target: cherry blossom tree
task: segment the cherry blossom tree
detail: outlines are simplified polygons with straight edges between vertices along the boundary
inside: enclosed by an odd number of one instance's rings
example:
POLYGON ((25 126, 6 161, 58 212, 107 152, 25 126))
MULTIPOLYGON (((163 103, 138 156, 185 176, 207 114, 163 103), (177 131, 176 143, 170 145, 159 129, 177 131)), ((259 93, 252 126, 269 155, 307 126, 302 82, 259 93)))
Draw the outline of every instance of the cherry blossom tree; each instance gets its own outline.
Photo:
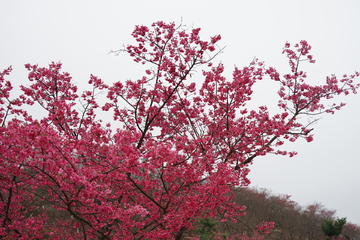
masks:
MULTIPOLYGON (((5 80, 12 68, 5 69, 0 75, 0 134, 0 187, 0 236, 19 239, 50 237, 59 239, 64 236, 75 239, 179 239, 198 217, 215 217, 218 210, 224 217, 221 221, 232 220, 245 214, 245 206, 239 206, 232 202, 231 188, 248 185, 248 167, 256 157, 272 153, 292 156, 296 153, 278 149, 287 140, 293 142, 302 137, 311 142, 313 138, 310 127, 302 122, 300 117, 333 112, 342 108, 344 103, 326 104, 329 99, 341 94, 355 93, 359 85, 353 83, 359 72, 339 78, 335 76, 328 77, 324 85, 312 86, 304 82, 308 75, 300 69, 300 61, 316 62, 310 54, 311 46, 304 40, 292 47, 286 42, 283 52, 290 62, 290 72, 282 75, 273 67, 268 67, 256 59, 247 67, 234 69, 230 81, 223 76, 224 66, 220 64, 212 66, 213 59, 220 53, 217 43, 221 38, 219 34, 206 41, 200 39, 200 28, 188 29, 182 25, 169 24, 159 21, 150 26, 136 26, 132 34, 136 41, 136 45, 129 45, 120 51, 128 52, 136 62, 149 66, 142 77, 137 80, 120 81, 108 86, 98 77, 91 75, 89 82, 90 89, 78 95, 77 89, 68 73, 62 72, 60 63, 51 63, 48 67, 26 64, 31 85, 21 87, 23 94, 14 99, 10 99, 11 83, 5 80), (253 85, 265 77, 279 83, 279 112, 271 116, 266 106, 251 111, 246 105, 251 99, 253 85), (102 111, 113 111, 113 120, 121 123, 122 127, 115 129, 108 123, 103 123, 99 117, 102 111), (46 113, 44 117, 35 118, 26 111, 33 104, 39 105, 46 113), (195 68, 203 68, 204 82, 198 88, 192 78, 195 68), (49 219, 48 211, 67 212, 67 218, 59 222, 49 219), (107 101, 103 105, 97 97, 98 92, 107 92, 107 101)), ((267 230, 272 224, 265 223, 257 229, 267 230)))
POLYGON ((358 240, 356 239, 360 239, 360 226, 356 224, 350 223, 346 223, 343 228, 343 234, 347 235, 351 237, 351 239, 358 240))

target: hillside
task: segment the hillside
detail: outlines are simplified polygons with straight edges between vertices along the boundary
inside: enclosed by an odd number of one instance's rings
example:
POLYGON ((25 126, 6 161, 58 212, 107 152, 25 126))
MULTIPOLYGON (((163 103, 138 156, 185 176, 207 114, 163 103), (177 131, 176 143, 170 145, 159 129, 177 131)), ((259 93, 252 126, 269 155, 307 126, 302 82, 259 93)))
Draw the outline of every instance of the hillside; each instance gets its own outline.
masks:
MULTIPOLYGON (((321 225, 324 219, 330 219, 334 220, 338 217, 335 214, 337 210, 332 210, 326 209, 324 205, 316 202, 305 206, 301 206, 291 199, 289 195, 278 195, 271 193, 268 189, 238 188, 233 190, 234 200, 237 204, 246 206, 246 214, 237 218, 235 223, 231 221, 223 222, 216 221, 224 217, 222 214, 218 213, 218 219, 211 219, 216 223, 216 227, 219 232, 227 234, 229 236, 246 234, 251 236, 256 226, 260 225, 264 222, 275 222, 274 228, 270 230, 270 234, 264 235, 265 239, 291 240, 295 239, 308 240, 314 240, 325 239, 321 229, 321 225)), ((353 240, 360 239, 360 226, 347 222, 343 230, 343 234, 349 235, 353 240)), ((199 234, 194 230, 188 231, 185 238, 199 234)), ((194 226, 199 227, 202 225, 198 222, 194 226)))

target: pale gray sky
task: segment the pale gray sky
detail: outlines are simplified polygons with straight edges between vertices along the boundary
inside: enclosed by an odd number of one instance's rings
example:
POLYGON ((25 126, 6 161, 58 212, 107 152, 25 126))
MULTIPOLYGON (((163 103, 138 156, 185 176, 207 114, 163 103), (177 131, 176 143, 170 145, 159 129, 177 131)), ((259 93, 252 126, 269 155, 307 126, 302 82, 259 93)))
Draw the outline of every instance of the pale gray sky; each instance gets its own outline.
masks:
MULTIPOLYGON (((326 76, 332 74, 342 75, 360 71, 360 2, 356 0, 327 1, 307 0, 297 1, 293 0, 273 1, 266 0, 250 1, 212 1, 206 0, 156 1, 74 1, 24 0, 10 1, 0 0, 0 70, 13 65, 13 72, 8 78, 16 85, 27 84, 27 73, 24 67, 25 62, 45 66, 52 61, 62 61, 63 70, 69 72, 80 89, 84 89, 91 73, 109 83, 119 80, 139 78, 143 72, 139 65, 135 64, 127 54, 123 54, 118 57, 106 54, 110 51, 121 48, 123 44, 132 43, 131 33, 135 25, 149 25, 156 20, 181 22, 189 26, 201 27, 204 38, 218 34, 222 35, 221 46, 226 46, 224 52, 216 59, 224 63, 227 75, 229 78, 235 64, 240 67, 247 65, 255 56, 266 62, 267 66, 274 66, 283 74, 288 70, 287 60, 281 53, 285 41, 292 43, 305 39, 314 47, 312 53, 317 61, 315 65, 304 64, 302 69, 308 71, 309 83, 323 84, 326 76)), ((314 125, 315 140, 309 145, 305 140, 286 145, 287 149, 297 150, 299 154, 293 158, 272 156, 256 159, 251 169, 250 177, 253 186, 269 188, 274 192, 292 195, 292 199, 302 205, 306 205, 315 201, 323 203, 328 209, 336 209, 338 217, 347 217, 349 221, 360 224, 360 162, 359 151, 360 94, 340 99, 348 104, 343 110, 333 115, 324 115, 318 124, 314 125)), ((255 105, 266 104, 272 110, 271 104, 276 104, 276 93, 269 93, 276 90, 276 86, 264 82, 256 86, 255 105)), ((198 74, 195 78, 202 82, 202 75, 198 74)))

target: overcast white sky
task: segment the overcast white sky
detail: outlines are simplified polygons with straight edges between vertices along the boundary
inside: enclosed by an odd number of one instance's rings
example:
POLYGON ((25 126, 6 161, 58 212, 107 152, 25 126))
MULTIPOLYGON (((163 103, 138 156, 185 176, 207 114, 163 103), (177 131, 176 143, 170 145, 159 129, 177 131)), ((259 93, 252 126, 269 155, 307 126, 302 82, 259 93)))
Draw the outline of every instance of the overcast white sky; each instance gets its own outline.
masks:
MULTIPOLYGON (((327 0, 239 1, 184 0, 180 1, 139 1, 71 1, 67 0, 57 1, 30 1, 24 0, 10 1, 0 0, 0 70, 13 65, 13 72, 8 78, 14 85, 27 84, 27 72, 24 67, 25 62, 45 66, 52 61, 62 61, 64 70, 70 73, 80 89, 84 89, 91 73, 109 83, 119 80, 139 78, 143 73, 126 53, 117 57, 107 54, 111 49, 115 50, 121 48, 123 44, 132 43, 131 33, 135 25, 149 25, 155 21, 175 22, 202 28, 201 35, 205 38, 218 34, 222 35, 221 46, 226 46, 224 53, 217 58, 225 64, 226 73, 230 76, 234 65, 241 67, 247 65, 255 56, 266 62, 267 66, 273 66, 279 69, 280 73, 285 73, 288 69, 287 61, 281 53, 285 41, 292 43, 305 39, 314 47, 312 53, 317 61, 315 65, 304 64, 302 69, 308 71, 309 83, 323 84, 327 75, 350 73, 360 69, 360 0, 327 0)), ((271 156, 256 159, 251 168, 250 178, 253 186, 269 188, 275 193, 282 193, 292 195, 292 199, 302 205, 310 204, 315 201, 323 203, 328 209, 336 209, 338 217, 347 217, 349 221, 360 224, 360 162, 359 151, 360 94, 340 99, 348 104, 343 110, 333 115, 325 115, 314 127, 315 140, 309 144, 304 140, 285 145, 289 149, 300 152, 295 158, 271 156)), ((276 87, 265 82, 256 86, 255 104, 267 104, 270 109, 272 104, 276 104, 276 87)), ((198 74, 195 79, 202 82, 202 75, 198 74)))

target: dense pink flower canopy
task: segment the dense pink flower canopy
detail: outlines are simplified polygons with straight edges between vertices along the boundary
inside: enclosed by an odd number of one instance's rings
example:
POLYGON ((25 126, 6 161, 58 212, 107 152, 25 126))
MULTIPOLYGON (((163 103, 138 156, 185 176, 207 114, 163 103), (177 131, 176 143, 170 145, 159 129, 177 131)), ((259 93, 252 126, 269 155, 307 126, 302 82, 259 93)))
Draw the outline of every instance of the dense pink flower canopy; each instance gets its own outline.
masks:
MULTIPOLYGON (((10 99, 11 85, 5 78, 11 71, 11 67, 0 72, 0 184, 1 188, 0 211, 0 236, 23 239, 50 237, 54 238, 149 239, 179 239, 184 231, 199 217, 216 216, 217 212, 225 213, 226 218, 220 221, 234 220, 245 213, 245 206, 239 206, 232 202, 231 188, 249 185, 248 166, 256 157, 272 153, 292 156, 297 153, 279 149, 286 139, 293 142, 302 137, 311 142, 313 138, 310 127, 299 120, 301 116, 333 113, 345 104, 338 103, 328 106, 323 102, 341 94, 355 93, 359 85, 352 82, 360 74, 328 77, 323 86, 312 86, 306 83, 307 74, 299 69, 300 61, 316 62, 310 53, 311 47, 305 40, 291 47, 290 43, 286 43, 283 52, 289 61, 290 72, 282 75, 273 67, 267 67, 256 59, 247 67, 234 69, 232 79, 228 80, 223 76, 224 66, 220 64, 213 66, 212 61, 220 52, 217 45, 222 36, 218 35, 205 42, 199 38, 200 28, 191 29, 159 21, 150 27, 136 26, 132 34, 138 44, 128 46, 121 50, 130 54, 134 61, 148 66, 142 78, 107 85, 98 77, 91 75, 89 82, 90 88, 79 95, 69 73, 61 72, 61 63, 51 63, 48 67, 26 64, 31 85, 21 87, 23 94, 14 99, 10 99), (271 116, 266 106, 251 111, 245 104, 251 100, 253 84, 265 77, 279 83, 279 112, 271 116), (115 129, 108 123, 103 123, 100 118, 102 111, 112 111, 114 120, 122 124, 121 128, 115 129), (36 103, 45 110, 46 116, 38 118, 29 115, 26 109, 36 103), (200 66, 204 69, 202 86, 198 86, 190 80, 195 68, 200 66), (48 218, 51 211, 65 212, 67 217, 56 223, 48 218), (104 105, 96 97, 99 92, 106 92, 107 100, 104 105), (44 208, 40 212, 39 203, 44 208)), ((274 225, 265 222, 258 230, 266 231, 274 225)))

